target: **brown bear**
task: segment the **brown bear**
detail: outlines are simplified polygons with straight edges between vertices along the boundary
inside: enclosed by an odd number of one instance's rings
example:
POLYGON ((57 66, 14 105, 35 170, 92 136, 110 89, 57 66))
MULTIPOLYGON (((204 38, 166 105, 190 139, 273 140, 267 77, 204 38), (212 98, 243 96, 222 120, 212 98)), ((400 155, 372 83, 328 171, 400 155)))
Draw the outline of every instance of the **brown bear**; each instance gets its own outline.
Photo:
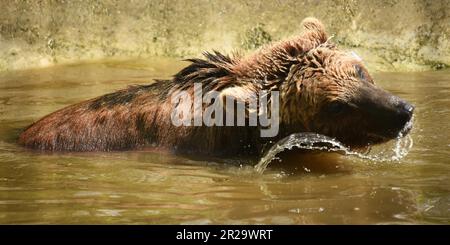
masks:
MULTIPOLYGON (((156 81, 150 84, 134 86, 70 106, 50 114, 29 126, 19 137, 19 143, 24 146, 45 151, 105 151, 126 150, 146 147, 157 147, 183 153, 224 156, 260 155, 263 149, 277 140, 290 134, 300 132, 313 132, 333 137, 351 147, 359 147, 384 142, 410 130, 409 122, 413 113, 413 106, 401 99, 377 87, 360 59, 351 53, 339 50, 329 39, 321 22, 313 18, 306 18, 302 23, 304 30, 301 35, 269 45, 246 57, 242 57, 238 55, 228 56, 216 52, 204 54, 205 59, 190 59, 191 64, 166 81, 156 81), (221 99, 226 95, 244 103, 246 107, 245 118, 249 120, 250 106, 244 99, 262 90, 279 92, 279 131, 270 137, 261 137, 260 131, 262 126, 240 126, 174 125, 172 118, 174 107, 181 103, 191 112, 195 111, 194 102, 179 102, 175 106, 171 98, 181 90, 195 96, 195 84, 201 84, 203 94, 213 91, 218 93, 221 99)), ((268 104, 274 103, 271 94, 267 94, 268 104)), ((202 102, 200 110, 204 111, 207 105, 202 102)))

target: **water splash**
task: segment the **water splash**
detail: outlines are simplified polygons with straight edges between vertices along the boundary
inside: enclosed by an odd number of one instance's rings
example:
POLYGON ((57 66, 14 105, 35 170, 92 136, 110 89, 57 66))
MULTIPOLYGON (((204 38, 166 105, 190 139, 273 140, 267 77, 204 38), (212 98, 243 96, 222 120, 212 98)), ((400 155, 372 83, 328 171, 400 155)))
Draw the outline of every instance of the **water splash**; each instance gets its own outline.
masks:
POLYGON ((277 159, 277 155, 281 152, 293 149, 294 147, 307 150, 316 150, 328 152, 336 152, 374 162, 389 162, 398 161, 407 155, 413 144, 413 140, 409 135, 405 136, 401 133, 396 139, 381 145, 370 146, 361 151, 353 150, 345 146, 340 142, 333 138, 327 136, 314 133, 295 133, 297 134, 292 134, 282 139, 272 146, 260 160, 258 164, 255 166, 255 170, 259 173, 263 173, 272 160, 277 159))

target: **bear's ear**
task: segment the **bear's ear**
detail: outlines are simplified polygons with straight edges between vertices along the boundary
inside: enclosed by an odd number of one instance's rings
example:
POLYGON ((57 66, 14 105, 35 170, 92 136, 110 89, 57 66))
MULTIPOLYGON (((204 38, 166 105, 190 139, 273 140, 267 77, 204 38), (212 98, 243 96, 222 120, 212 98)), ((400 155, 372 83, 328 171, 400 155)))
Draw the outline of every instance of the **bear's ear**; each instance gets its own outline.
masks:
POLYGON ((318 43, 325 43, 328 39, 328 35, 326 34, 324 25, 317 19, 313 17, 307 17, 302 21, 302 25, 304 29, 304 33, 303 37, 308 39, 312 41, 318 41, 318 43))

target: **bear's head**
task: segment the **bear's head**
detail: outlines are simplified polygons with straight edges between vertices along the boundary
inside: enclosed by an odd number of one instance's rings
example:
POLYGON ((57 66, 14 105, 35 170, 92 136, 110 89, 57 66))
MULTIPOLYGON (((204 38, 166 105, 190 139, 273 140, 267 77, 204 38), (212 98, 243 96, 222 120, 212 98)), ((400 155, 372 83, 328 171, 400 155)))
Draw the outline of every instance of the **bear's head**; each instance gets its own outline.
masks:
POLYGON ((411 128, 411 123, 414 107, 409 103, 377 86, 359 57, 354 53, 340 50, 329 41, 322 24, 317 20, 310 17, 302 21, 306 31, 303 36, 303 40, 307 39, 315 44, 298 57, 299 62, 291 67, 282 93, 282 107, 281 114, 282 122, 291 127, 299 126, 306 131, 318 133, 332 137, 351 147, 361 147, 371 144, 381 143, 408 133, 411 128))

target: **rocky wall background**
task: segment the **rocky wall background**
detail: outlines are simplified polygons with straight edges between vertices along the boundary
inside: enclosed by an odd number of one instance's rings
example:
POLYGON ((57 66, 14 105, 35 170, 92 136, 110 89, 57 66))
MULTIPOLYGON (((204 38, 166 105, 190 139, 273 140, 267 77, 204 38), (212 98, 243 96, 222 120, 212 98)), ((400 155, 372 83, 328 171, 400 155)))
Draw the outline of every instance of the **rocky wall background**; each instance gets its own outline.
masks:
POLYGON ((203 50, 217 50, 227 52, 238 50, 250 51, 268 42, 297 34, 301 31, 300 21, 307 16, 315 16, 323 21, 329 33, 334 35, 333 40, 341 46, 357 52, 365 61, 371 69, 385 71, 442 69, 450 66, 450 0, 339 0, 335 1, 313 0, 177 0, 107 0, 103 1, 95 0, 6 0, 0 2, 0 70, 25 69, 59 64, 110 58, 116 59, 141 57, 164 56, 182 58, 200 55, 203 50))

